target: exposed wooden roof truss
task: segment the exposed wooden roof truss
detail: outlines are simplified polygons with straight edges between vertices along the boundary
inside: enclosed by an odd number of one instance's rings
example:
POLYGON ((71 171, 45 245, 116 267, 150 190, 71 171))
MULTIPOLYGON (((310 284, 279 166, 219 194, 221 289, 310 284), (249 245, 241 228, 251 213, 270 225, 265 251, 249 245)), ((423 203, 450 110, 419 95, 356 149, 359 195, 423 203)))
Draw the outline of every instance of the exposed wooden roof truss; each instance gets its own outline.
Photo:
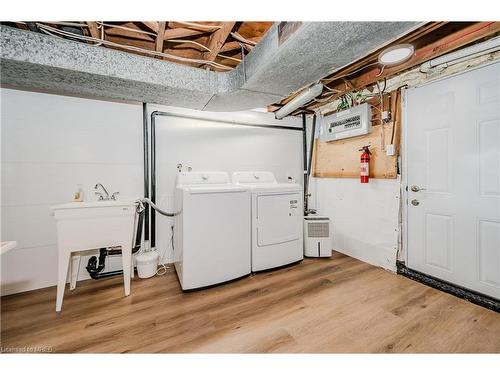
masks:
POLYGON ((124 22, 106 21, 64 22, 4 22, 9 25, 97 45, 101 47, 116 49, 128 52, 170 61, 200 68, 204 68, 219 71, 229 71, 238 65, 244 54, 248 53, 260 40, 271 26, 272 22, 215 22, 147 21, 130 21, 124 22))

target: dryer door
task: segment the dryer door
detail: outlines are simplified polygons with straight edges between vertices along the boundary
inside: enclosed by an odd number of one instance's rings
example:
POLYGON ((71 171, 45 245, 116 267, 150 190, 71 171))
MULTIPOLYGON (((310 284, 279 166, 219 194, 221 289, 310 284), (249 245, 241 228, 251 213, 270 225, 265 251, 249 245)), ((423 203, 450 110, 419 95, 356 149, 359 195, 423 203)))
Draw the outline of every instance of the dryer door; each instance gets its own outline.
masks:
POLYGON ((256 212, 257 226, 257 238, 258 246, 264 246, 287 242, 299 239, 301 231, 302 208, 301 197, 301 193, 288 193, 284 194, 262 195, 257 196, 256 212))

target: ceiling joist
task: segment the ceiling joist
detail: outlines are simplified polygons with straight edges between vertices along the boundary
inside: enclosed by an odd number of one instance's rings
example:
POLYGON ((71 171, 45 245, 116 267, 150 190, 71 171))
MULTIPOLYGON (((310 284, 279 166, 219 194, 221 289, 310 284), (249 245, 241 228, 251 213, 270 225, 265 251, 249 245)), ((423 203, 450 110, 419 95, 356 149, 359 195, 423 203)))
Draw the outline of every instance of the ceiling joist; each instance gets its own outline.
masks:
POLYGON ((93 38, 100 38, 100 35, 98 26, 97 22, 86 22, 86 23, 88 26, 90 34, 93 38))
POLYGON ((152 31, 156 33, 160 32, 159 31, 159 22, 157 21, 143 21, 142 23, 148 28, 152 31))
POLYGON ((225 43, 234 26, 236 22, 224 22, 220 25, 223 26, 209 36, 207 47, 210 51, 204 52, 202 56, 203 59, 209 61, 214 61, 220 51, 222 47, 225 43))
POLYGON ((156 47, 156 51, 161 52, 163 52, 164 38, 164 33, 166 25, 166 22, 164 21, 158 23, 158 31, 156 39, 156 44, 155 42, 156 47))
MULTIPOLYGON (((83 22, 55 21, 37 23, 43 30, 36 29, 32 32, 45 32, 56 36, 93 44, 102 48, 110 48, 146 56, 159 58, 178 63, 196 67, 204 67, 218 71, 227 71, 237 66, 241 60, 241 42, 232 35, 238 35, 240 39, 249 41, 242 44, 247 51, 251 51, 253 45, 261 40, 265 33, 271 26, 273 22, 233 22, 151 21, 89 21, 83 22), (80 28, 81 32, 68 31, 68 25, 75 29, 80 28)), ((11 26, 26 29, 27 22, 1 22, 11 26)))
MULTIPOLYGON (((367 88, 371 89, 372 85, 419 65, 429 60, 453 51, 470 44, 495 35, 500 34, 500 22, 430 22, 404 36, 390 44, 410 43, 416 48, 413 56, 405 63, 391 67, 384 67, 378 63, 378 55, 387 45, 367 56, 325 77, 321 81, 325 86, 323 93, 315 100, 303 107, 304 110, 313 110, 338 99, 343 95, 349 92, 355 92, 367 88)), ((268 107, 268 111, 275 111, 287 103, 300 93, 300 91, 292 94, 277 104, 268 107)))

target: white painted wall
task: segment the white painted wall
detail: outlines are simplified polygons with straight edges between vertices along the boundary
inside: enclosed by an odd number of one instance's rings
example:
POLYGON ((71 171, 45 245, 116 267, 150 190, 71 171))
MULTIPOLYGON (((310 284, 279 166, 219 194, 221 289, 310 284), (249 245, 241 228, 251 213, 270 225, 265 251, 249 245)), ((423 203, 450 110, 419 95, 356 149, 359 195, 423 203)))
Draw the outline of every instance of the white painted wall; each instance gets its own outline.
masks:
MULTIPOLYGON (((156 117, 157 141, 157 195, 159 205, 168 210, 173 210, 173 196, 178 163, 191 167, 195 170, 219 170, 231 173, 240 170, 265 170, 272 171, 276 176, 279 182, 286 182, 288 176, 294 178, 297 182, 302 183, 303 174, 302 165, 302 132, 298 131, 256 128, 232 125, 214 121, 199 120, 169 116, 165 117, 156 117)), ((157 214, 157 248, 164 257, 165 262, 172 262, 171 231, 172 219, 157 214)), ((155 110, 169 111, 168 107, 150 105, 148 109, 149 113, 155 110)), ((282 121, 284 125, 300 126, 300 119, 282 121)), ((230 117, 234 119, 245 119, 242 115, 235 114, 230 117)))
MULTIPOLYGON (((49 206, 71 200, 78 184, 83 184, 86 200, 95 200, 92 187, 99 181, 113 191, 120 191, 122 196, 135 197, 142 196, 143 192, 142 105, 88 99, 0 88, 2 145, 1 162, 1 240, 18 240, 18 247, 1 257, 1 291, 3 295, 55 285, 57 265, 56 228, 49 206)), ((230 172, 248 169, 272 170, 282 182, 290 175, 300 181, 302 177, 301 132, 241 127, 209 121, 159 118, 157 131, 158 141, 158 194, 160 205, 168 208, 172 197, 177 163, 189 165, 196 170, 224 170, 230 172)), ((159 250, 164 252, 169 262, 170 224, 162 217, 159 221, 158 234, 159 250)), ((110 257, 106 270, 118 269, 122 266, 120 257, 110 257)), ((89 278, 85 268, 88 259, 82 259, 79 279, 89 278)), ((150 106, 151 110, 166 108, 150 106)))
POLYGON ((332 244, 333 249, 371 264, 395 271, 396 267, 396 256, 398 248, 398 225, 400 197, 400 179, 387 180, 379 179, 370 179, 369 184, 361 184, 358 179, 338 178, 312 178, 310 185, 312 197, 310 205, 317 208, 319 214, 329 216, 332 222, 331 226, 333 235, 332 244))
MULTIPOLYGON (((328 178, 312 178, 310 186, 310 190, 312 194, 312 208, 316 202, 319 213, 328 216, 332 219, 333 241, 333 248, 341 252, 359 259, 371 264, 395 271, 398 249, 401 245, 399 229, 400 179, 387 180, 379 179, 370 179, 369 185, 360 184, 358 179, 328 178)), ((487 64, 500 59, 500 52, 490 54, 470 59, 431 74, 422 73, 418 67, 393 77, 387 80, 387 91, 392 91, 404 84, 411 86, 416 86, 476 67, 487 64)), ((321 114, 337 109, 338 102, 334 101, 320 108, 321 114)), ((399 258, 405 261, 405 252, 400 250, 399 258)))
MULTIPOLYGON (((142 196, 142 105, 86 99, 7 89, 1 89, 1 130, 2 134, 1 173, 1 236, 2 240, 16 240, 19 246, 1 257, 1 291, 3 295, 55 285, 57 265, 56 226, 49 207, 54 204, 71 201, 78 184, 82 184, 85 192, 85 199, 94 200, 93 186, 98 182, 125 196, 142 196)), ((81 262, 80 279, 88 277, 85 260, 81 262)), ((114 258, 108 262, 110 269, 119 266, 120 258, 114 258)))
MULTIPOLYGON (((332 248, 337 251, 371 264, 391 270, 396 272, 396 259, 398 251, 399 227, 400 179, 370 179, 369 184, 361 184, 358 178, 317 178, 311 177, 309 187, 311 195, 309 203, 310 208, 316 208, 320 215, 328 216, 331 220, 332 248)), ((319 115, 316 127, 316 139, 319 135, 320 117, 319 115)), ((310 139, 310 124, 308 124, 308 143, 310 139)))

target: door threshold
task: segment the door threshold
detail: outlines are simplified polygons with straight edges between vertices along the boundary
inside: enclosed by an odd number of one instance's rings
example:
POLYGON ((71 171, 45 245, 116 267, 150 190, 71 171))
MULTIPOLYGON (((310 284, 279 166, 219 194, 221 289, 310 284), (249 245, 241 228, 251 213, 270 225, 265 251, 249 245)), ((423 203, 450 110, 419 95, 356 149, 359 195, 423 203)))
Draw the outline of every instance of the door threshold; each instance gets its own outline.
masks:
POLYGON ((419 282, 439 290, 466 300, 477 305, 487 308, 496 312, 500 312, 500 301, 494 298, 448 282, 420 272, 411 269, 406 266, 404 262, 400 261, 397 261, 397 273, 408 278, 419 282))

